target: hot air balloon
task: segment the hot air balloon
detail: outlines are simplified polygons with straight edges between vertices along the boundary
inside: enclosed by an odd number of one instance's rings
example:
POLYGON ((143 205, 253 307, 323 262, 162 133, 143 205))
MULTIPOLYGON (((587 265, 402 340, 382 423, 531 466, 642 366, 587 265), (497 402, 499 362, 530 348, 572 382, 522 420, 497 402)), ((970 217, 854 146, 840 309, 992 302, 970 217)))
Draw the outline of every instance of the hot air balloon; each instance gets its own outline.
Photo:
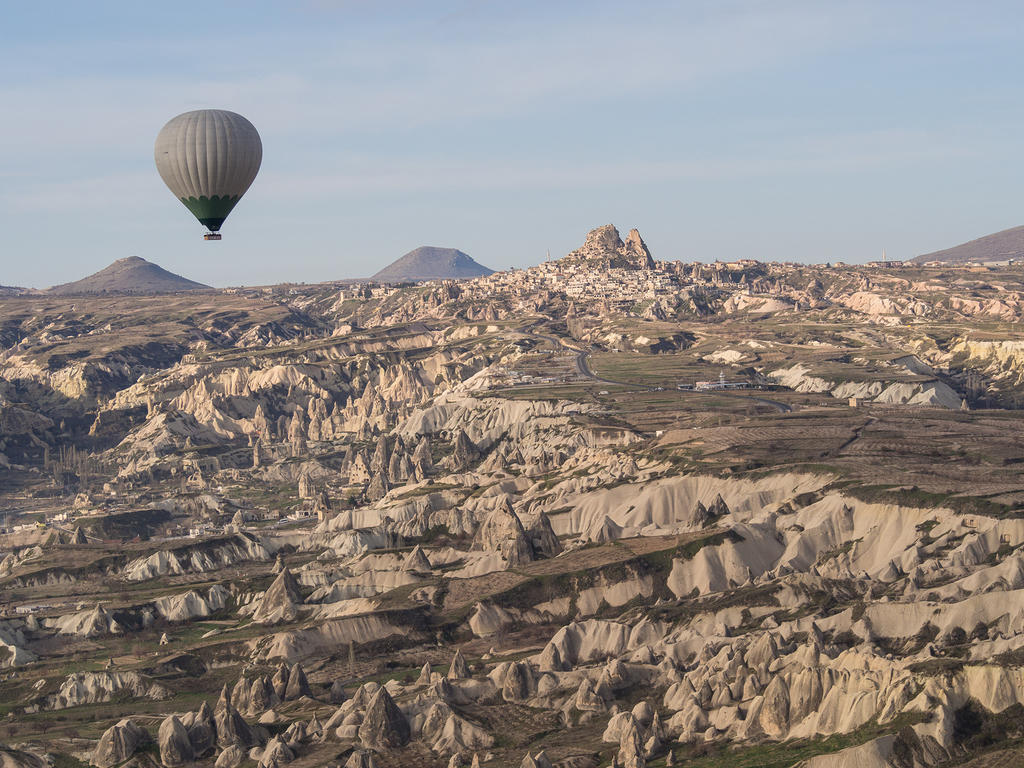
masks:
POLYGON ((209 231, 203 237, 208 240, 221 240, 219 231, 225 219, 256 178, 262 159, 262 144, 257 130, 245 117, 230 111, 209 109, 187 112, 171 119, 161 130, 156 139, 154 153, 158 172, 171 191, 209 231))

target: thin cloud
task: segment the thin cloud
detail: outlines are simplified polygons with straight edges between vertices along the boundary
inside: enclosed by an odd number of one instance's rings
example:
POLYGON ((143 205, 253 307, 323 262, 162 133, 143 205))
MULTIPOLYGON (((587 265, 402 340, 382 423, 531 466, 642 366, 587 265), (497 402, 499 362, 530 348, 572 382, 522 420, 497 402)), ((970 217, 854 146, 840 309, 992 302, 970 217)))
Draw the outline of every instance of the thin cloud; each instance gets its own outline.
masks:
MULTIPOLYGON (((230 102, 261 116, 260 125, 271 133, 320 135, 507 117, 563 111, 568 104, 613 102, 658 93, 668 88, 687 87, 823 49, 857 26, 849 14, 810 11, 801 5, 691 19, 671 17, 651 20, 640 13, 611 26, 601 20, 583 21, 569 28, 514 24, 505 38, 453 41, 431 37, 401 40, 385 49, 380 39, 348 39, 340 49, 301 55, 302 71, 288 70, 285 52, 269 52, 246 78, 190 75, 171 77, 122 70, 99 77, 69 77, 2 88, 0 98, 21 117, 11 128, 14 145, 24 148, 59 139, 67 146, 99 146, 117 144, 130 136, 145 136, 154 122, 178 109, 230 102)), ((230 44, 240 48, 264 49, 267 43, 243 38, 230 44)))
POLYGON ((441 190, 575 189, 650 184, 677 181, 743 180, 757 178, 864 172, 874 169, 912 168, 918 164, 974 155, 977 150, 921 132, 895 131, 871 131, 867 132, 793 137, 781 143, 754 147, 741 154, 678 160, 626 160, 564 164, 523 161, 468 162, 453 158, 447 160, 383 161, 376 158, 354 157, 340 163, 329 173, 296 175, 278 171, 267 176, 263 193, 268 199, 282 202, 304 195, 318 196, 441 190))

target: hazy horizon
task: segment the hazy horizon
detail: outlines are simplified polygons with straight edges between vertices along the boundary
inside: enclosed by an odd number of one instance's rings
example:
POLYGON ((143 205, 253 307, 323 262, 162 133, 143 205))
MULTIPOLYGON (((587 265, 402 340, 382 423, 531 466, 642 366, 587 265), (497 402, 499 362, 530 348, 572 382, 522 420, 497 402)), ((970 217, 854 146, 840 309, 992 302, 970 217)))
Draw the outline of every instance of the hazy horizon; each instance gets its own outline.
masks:
MULTIPOLYGON (((284 280, 271 283, 239 283, 207 284, 212 289, 237 288, 251 288, 290 284, 301 285, 313 285, 340 282, 371 282, 375 280, 371 274, 347 277, 328 277, 312 280, 284 280)), ((45 290, 89 277, 121 260, 136 258, 140 258, 180 277, 191 279, 190 275, 178 273, 155 260, 133 254, 125 257, 119 257, 91 272, 48 285, 29 286, 31 285, 11 286, 3 283, 4 287, 17 287, 32 290, 45 290)), ((493 268, 495 272, 508 271, 512 269, 527 269, 547 260, 546 256, 534 264, 501 268, 493 268)), ((422 247, 464 251, 448 246, 436 246, 424 245, 411 250, 417 250, 422 247)), ((693 263, 682 259, 671 260, 659 259, 652 254, 657 261, 680 261, 684 263, 693 263)), ((551 254, 551 260, 555 260, 567 254, 551 254)), ((381 266, 387 266, 409 253, 408 252, 381 266)), ((484 267, 490 267, 486 264, 482 264, 470 254, 465 254, 484 267)), ((697 260, 703 263, 714 263, 715 260, 697 260)), ((769 260, 777 263, 782 260, 769 260)), ((377 282, 390 282, 384 279, 377 282)), ((471 278, 451 278, 455 279, 473 279, 471 278)), ((580 245, 584 242, 581 238, 580 245)))
POLYGON ((1024 60, 1017 33, 1024 11, 1012 3, 930 5, 866 3, 846 8, 807 2, 653 3, 627 8, 611 3, 523 3, 511 8, 484 2, 412 3, 311 0, 295 7, 177 4, 171 9, 108 1, 64 8, 55 20, 49 8, 9 8, 3 33, 3 102, 11 113, 0 158, 7 260, 0 284, 42 288, 90 275, 119 258, 138 255, 186 277, 215 286, 364 278, 420 244, 458 248, 494 270, 529 266, 579 247, 587 231, 604 223, 640 230, 657 260, 750 259, 819 262, 913 257, 1024 223, 1018 211, 1020 113, 1015 76, 1024 60), (254 122, 265 144, 261 174, 224 226, 222 243, 204 243, 201 228, 165 188, 153 166, 153 139, 168 118, 206 106, 236 110, 254 122))

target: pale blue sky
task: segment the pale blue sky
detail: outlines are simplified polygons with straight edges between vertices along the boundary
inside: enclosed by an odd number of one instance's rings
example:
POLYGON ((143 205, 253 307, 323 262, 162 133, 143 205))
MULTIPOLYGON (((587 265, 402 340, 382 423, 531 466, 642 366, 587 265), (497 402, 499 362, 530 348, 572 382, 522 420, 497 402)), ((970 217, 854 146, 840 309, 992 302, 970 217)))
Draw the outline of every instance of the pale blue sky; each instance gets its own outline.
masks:
POLYGON ((1018 2, 828 2, 711 0, 707 2, 537 2, 338 0, 280 2, 0 2, 0 229, 3 233, 1 284, 43 287, 83 276, 122 256, 137 255, 214 286, 365 277, 417 245, 456 246, 490 267, 527 266, 577 247, 589 229, 608 222, 640 229, 656 258, 827 261, 910 257, 1024 222, 1024 39, 1024 6, 1018 2), (181 112, 209 106, 246 114, 264 138, 264 163, 258 179, 224 226, 221 243, 203 242, 201 227, 163 185, 153 166, 152 142, 165 121, 181 112))

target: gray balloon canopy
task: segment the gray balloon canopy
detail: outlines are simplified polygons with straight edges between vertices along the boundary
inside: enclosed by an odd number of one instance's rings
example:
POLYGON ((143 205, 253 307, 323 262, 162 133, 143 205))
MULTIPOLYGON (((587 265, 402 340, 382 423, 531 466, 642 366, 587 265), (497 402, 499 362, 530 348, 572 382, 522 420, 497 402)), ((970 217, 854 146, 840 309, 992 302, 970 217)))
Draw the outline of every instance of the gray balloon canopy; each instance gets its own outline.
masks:
POLYGON ((156 139, 154 152, 157 169, 162 179, 172 192, 208 230, 217 232, 230 212, 255 179, 262 161, 262 144, 257 130, 245 117, 233 112, 222 110, 198 110, 179 115, 168 122, 159 133, 156 139))

